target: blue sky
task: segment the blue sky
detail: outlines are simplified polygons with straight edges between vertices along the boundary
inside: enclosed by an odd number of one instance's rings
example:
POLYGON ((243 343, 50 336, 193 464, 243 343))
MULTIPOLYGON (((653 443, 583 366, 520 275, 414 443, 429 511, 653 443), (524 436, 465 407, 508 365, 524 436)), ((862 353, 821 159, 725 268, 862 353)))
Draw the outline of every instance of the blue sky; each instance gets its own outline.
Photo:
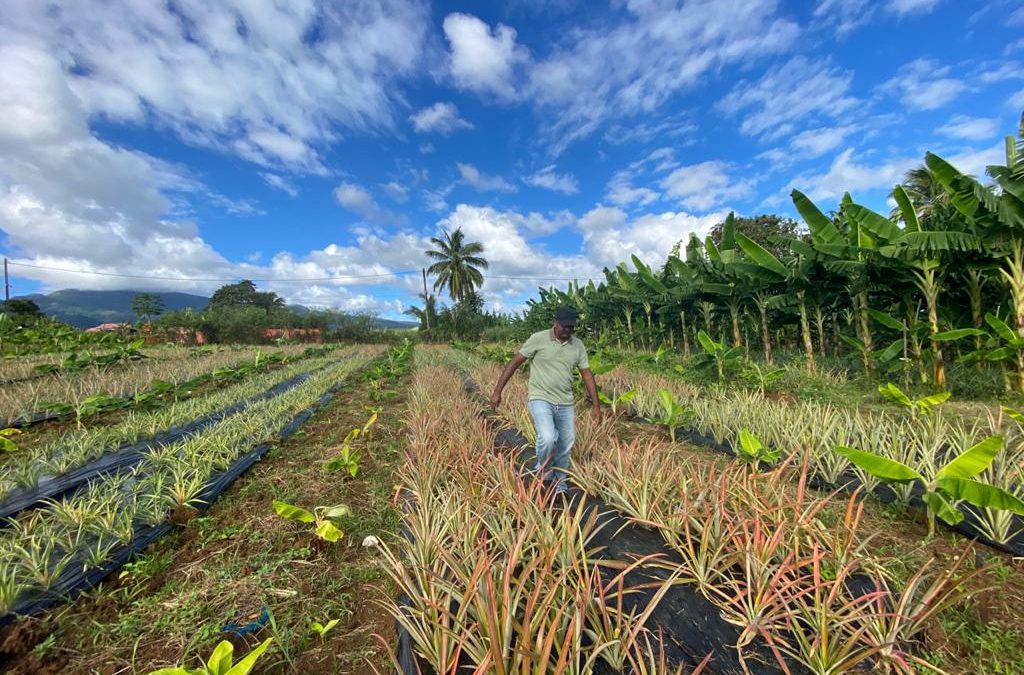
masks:
POLYGON ((828 210, 847 189, 863 204, 885 209, 886 192, 931 149, 973 174, 1000 160, 1003 136, 1014 131, 1024 105, 1024 2, 934 0, 709 0, 692 2, 544 0, 431 4, 414 0, 273 3, 127 0, 59 3, 11 0, 0 17, 0 250, 11 259, 16 294, 61 288, 136 288, 209 293, 227 279, 254 278, 294 302, 399 316, 419 291, 423 252, 430 237, 456 226, 484 245, 492 269, 483 291, 491 309, 516 310, 548 278, 601 278, 601 269, 634 255, 659 264, 676 241, 706 232, 729 211, 794 215, 787 193, 796 186, 828 210))

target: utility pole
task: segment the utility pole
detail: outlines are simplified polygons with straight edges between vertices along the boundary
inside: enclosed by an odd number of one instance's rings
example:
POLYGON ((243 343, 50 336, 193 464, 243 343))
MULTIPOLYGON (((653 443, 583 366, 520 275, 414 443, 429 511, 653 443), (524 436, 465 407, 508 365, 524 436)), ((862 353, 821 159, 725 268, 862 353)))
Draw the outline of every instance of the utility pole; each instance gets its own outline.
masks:
MULTIPOLYGON (((424 314, 428 335, 431 329, 429 311, 429 299, 426 280, 426 272, 425 268, 421 268, 423 282, 424 314)), ((6 258, 5 260, 5 271, 6 269, 6 258)))
POLYGON ((9 281, 8 264, 8 260, 5 256, 4 261, 4 277, 5 297, 5 301, 10 301, 10 291, 11 287, 9 281))

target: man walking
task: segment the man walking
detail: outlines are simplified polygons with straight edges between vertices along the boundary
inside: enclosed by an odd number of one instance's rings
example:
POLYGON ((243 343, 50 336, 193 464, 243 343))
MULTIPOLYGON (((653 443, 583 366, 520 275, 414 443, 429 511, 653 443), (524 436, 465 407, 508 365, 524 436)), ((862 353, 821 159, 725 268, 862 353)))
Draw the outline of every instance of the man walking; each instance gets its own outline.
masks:
POLYGON ((574 369, 579 369, 592 404, 592 411, 599 419, 601 410, 585 347, 580 339, 574 336, 577 314, 573 309, 563 306, 556 311, 552 328, 531 335, 503 371, 489 401, 494 408, 500 407, 503 389, 516 370, 526 361, 532 359, 528 389, 528 406, 536 431, 537 472, 546 483, 553 482, 555 493, 565 492, 565 473, 569 466, 570 451, 575 439, 575 421, 572 385, 574 369))

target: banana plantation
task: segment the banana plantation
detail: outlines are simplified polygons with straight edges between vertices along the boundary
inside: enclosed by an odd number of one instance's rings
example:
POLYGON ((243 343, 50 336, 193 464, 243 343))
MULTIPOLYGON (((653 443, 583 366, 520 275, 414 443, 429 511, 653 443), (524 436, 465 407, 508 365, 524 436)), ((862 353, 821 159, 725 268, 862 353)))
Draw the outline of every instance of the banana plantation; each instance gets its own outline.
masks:
POLYGON ((839 363, 868 377, 955 391, 960 381, 990 376, 1007 392, 1024 392, 1024 119, 1018 136, 1005 139, 1005 165, 989 166, 990 184, 965 174, 938 155, 927 153, 924 166, 909 173, 907 184, 893 187, 891 213, 879 213, 859 203, 847 193, 837 205, 817 204, 797 189, 790 196, 807 229, 801 235, 758 241, 738 231, 731 213, 717 242, 710 235, 703 243, 692 233, 689 242, 658 270, 635 258, 605 271, 605 282, 571 285, 567 290, 543 289, 526 314, 528 323, 542 325, 557 304, 571 304, 581 311, 585 330, 601 345, 650 349, 663 347, 689 357, 716 342, 771 365, 783 354, 799 353, 812 372, 823 363, 839 363))

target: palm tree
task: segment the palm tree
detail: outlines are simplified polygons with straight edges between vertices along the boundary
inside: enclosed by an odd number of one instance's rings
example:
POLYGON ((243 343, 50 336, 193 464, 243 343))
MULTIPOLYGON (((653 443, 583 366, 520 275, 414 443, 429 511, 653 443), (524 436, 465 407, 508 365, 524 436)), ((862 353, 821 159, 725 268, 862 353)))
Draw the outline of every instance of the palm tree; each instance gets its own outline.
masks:
POLYGON ((438 275, 434 285, 435 290, 447 287, 450 296, 453 301, 463 301, 471 291, 483 284, 483 276, 480 270, 489 268, 487 260, 480 256, 485 250, 480 242, 465 242, 461 228, 456 228, 453 232, 443 231, 443 238, 432 237, 431 242, 435 248, 425 251, 426 255, 436 261, 427 270, 429 274, 438 275))
POLYGON ((432 328, 437 328, 437 320, 436 297, 434 294, 425 295, 423 294, 418 294, 419 298, 424 299, 424 307, 411 306, 403 312, 408 315, 413 316, 420 321, 419 331, 426 331, 432 328))
MULTIPOLYGON (((927 166, 923 165, 905 172, 901 186, 909 198, 915 209, 919 223, 926 224, 936 206, 944 206, 949 204, 949 192, 927 166)), ((891 218, 898 219, 903 216, 902 210, 898 205, 890 213, 891 218)), ((895 190, 889 195, 894 199, 895 190)))

